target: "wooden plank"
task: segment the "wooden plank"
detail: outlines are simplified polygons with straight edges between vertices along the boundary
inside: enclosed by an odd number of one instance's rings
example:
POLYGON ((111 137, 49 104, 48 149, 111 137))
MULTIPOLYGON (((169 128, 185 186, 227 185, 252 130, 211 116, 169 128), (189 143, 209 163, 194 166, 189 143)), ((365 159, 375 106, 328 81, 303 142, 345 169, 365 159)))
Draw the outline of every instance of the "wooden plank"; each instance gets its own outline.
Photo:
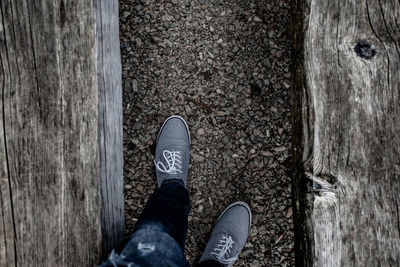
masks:
MULTIPOLYGON (((115 25, 118 14, 116 0, 108 4, 108 10, 96 10, 103 7, 91 1, 70 2, 61 0, 55 1, 46 0, 36 1, 2 0, 0 4, 1 17, 0 30, 1 93, 0 152, 0 191, 1 197, 0 266, 26 265, 43 266, 88 266, 98 264, 104 239, 117 241, 123 230, 122 183, 122 147, 120 135, 121 131, 120 92, 119 60, 109 61, 107 53, 118 58, 119 49, 112 52, 110 44, 115 45, 119 30, 97 37, 98 14, 102 14, 104 29, 110 24, 115 25), (109 198, 103 197, 107 190, 114 196, 114 202, 108 202, 109 198), (107 74, 106 68, 113 66, 112 75, 107 74), (101 49, 102 57, 98 59, 101 49), (111 215, 116 217, 105 219, 111 215)), ((110 28, 115 31, 115 26, 110 28)))
POLYGON ((398 121, 400 114, 400 23, 400 2, 395 0, 381 1, 344 0, 340 1, 292 0, 293 36, 293 67, 294 159, 294 169, 293 189, 295 200, 296 262, 297 266, 400 266, 400 223, 399 219, 400 185, 400 125, 398 121))
POLYGON ((119 36, 119 22, 118 1, 106 1, 96 0, 96 25, 97 59, 99 94, 99 134, 100 150, 101 202, 103 206, 101 210, 101 222, 103 238, 102 246, 103 258, 107 257, 110 251, 118 246, 123 241, 125 219, 124 218, 123 175, 122 130, 122 75, 119 36))

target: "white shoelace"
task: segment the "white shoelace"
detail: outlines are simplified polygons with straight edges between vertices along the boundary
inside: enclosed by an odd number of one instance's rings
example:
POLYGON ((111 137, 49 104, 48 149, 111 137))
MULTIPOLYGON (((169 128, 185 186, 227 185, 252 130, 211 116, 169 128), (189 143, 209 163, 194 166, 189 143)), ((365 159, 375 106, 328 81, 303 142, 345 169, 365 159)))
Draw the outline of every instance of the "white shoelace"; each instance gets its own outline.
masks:
POLYGON ((227 264, 231 263, 236 260, 237 260, 238 256, 230 257, 232 258, 226 258, 228 257, 234 243, 231 236, 227 235, 224 235, 220 240, 218 245, 214 248, 214 252, 211 252, 211 255, 213 255, 223 264, 227 264))
POLYGON ((182 158, 180 154, 180 151, 174 151, 164 150, 162 154, 168 166, 167 167, 160 161, 157 162, 154 160, 157 170, 164 173, 173 174, 182 173, 181 169, 182 167, 182 158))

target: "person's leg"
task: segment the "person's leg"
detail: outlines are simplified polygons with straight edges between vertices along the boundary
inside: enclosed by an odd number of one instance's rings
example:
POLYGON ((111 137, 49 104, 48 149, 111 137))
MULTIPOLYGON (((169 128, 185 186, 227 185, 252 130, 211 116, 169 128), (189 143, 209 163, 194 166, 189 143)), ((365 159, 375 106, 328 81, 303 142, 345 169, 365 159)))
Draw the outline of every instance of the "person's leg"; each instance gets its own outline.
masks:
POLYGON ((197 267, 212 267, 231 266, 237 259, 239 254, 243 248, 250 232, 251 220, 251 212, 249 207, 246 203, 238 201, 233 203, 226 208, 219 218, 204 251, 197 267))
POLYGON ((189 197, 189 193, 179 179, 171 179, 164 182, 161 187, 157 189, 148 201, 135 227, 135 231, 138 231, 139 229, 148 228, 156 224, 162 226, 162 230, 171 236, 180 246, 184 250, 186 236, 188 225, 188 217, 191 207, 191 203, 189 197))
POLYGON ((188 192, 179 179, 172 179, 164 181, 160 188, 157 189, 149 199, 135 227, 134 233, 130 236, 130 241, 121 253, 122 256, 138 264, 152 266, 187 266, 189 265, 184 256, 184 248, 188 223, 188 215, 191 208, 191 204, 188 192))
POLYGON ((191 205, 188 192, 179 179, 171 179, 164 182, 153 194, 149 199, 135 227, 134 233, 130 236, 130 240, 119 255, 113 252, 107 261, 103 263, 102 267, 109 266, 128 266, 131 264, 142 266, 189 266, 184 255, 184 247, 188 222, 188 215, 190 211, 191 205))
POLYGON ((186 122, 180 117, 176 116, 172 116, 165 121, 158 136, 155 157, 156 172, 159 187, 149 199, 135 227, 135 232, 131 235, 130 240, 119 255, 113 251, 107 261, 102 266, 189 266, 184 254, 184 249, 188 223, 188 215, 191 208, 191 204, 186 186, 189 163, 190 151, 190 142, 189 131, 186 122))

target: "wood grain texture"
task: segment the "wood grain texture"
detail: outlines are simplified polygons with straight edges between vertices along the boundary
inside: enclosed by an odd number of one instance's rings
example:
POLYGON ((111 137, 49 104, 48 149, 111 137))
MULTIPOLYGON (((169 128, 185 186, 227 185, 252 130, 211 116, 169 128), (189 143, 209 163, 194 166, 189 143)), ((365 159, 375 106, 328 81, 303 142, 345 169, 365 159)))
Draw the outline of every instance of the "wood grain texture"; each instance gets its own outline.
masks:
MULTIPOLYGON (((0 266, 92 266, 99 262, 104 239, 116 242, 123 226, 122 185, 121 105, 120 98, 120 80, 119 45, 114 52, 110 46, 118 42, 118 31, 104 34, 104 30, 98 35, 98 14, 102 14, 102 29, 117 24, 118 10, 116 0, 108 4, 109 9, 99 10, 100 6, 92 1, 54 1, 46 0, 36 1, 2 0, 0 6, 0 80, 1 91, 0 112, 0 198, 1 202, 0 237, 0 266), (111 75, 106 71, 114 65, 111 75), (107 215, 116 217, 106 219, 107 215), (104 197, 108 193, 113 197, 104 197)), ((108 29, 115 31, 115 26, 108 29)))
POLYGON ((104 1, 98 0, 95 2, 96 8, 96 30, 97 52, 98 83, 99 89, 99 134, 101 190, 100 192, 102 206, 101 213, 101 221, 103 240, 102 245, 103 259, 108 256, 109 252, 123 241, 125 219, 124 218, 123 175, 122 130, 122 75, 119 36, 119 22, 118 1, 104 1))
POLYGON ((399 219, 400 185, 400 124, 398 120, 400 113, 400 2, 396 0, 380 1, 345 0, 341 1, 292 0, 293 16, 293 93, 294 133, 301 137, 294 137, 294 181, 297 266, 400 266, 400 223, 399 219))

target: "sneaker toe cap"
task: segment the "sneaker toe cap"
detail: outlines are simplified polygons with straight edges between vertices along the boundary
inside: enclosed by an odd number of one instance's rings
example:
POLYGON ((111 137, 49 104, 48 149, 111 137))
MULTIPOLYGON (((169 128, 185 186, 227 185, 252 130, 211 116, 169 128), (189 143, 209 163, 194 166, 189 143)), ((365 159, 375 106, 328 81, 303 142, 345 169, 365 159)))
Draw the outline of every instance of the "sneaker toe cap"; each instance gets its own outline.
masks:
POLYGON ((158 142, 161 142, 170 140, 179 141, 180 145, 183 145, 187 143, 189 146, 190 142, 190 139, 188 129, 186 125, 186 123, 181 117, 177 116, 173 116, 168 119, 165 122, 158 138, 158 142))
POLYGON ((251 222, 251 213, 249 207, 245 204, 240 203, 242 202, 238 202, 231 205, 222 215, 217 224, 224 225, 228 229, 236 236, 238 240, 245 242, 249 234, 251 222))

